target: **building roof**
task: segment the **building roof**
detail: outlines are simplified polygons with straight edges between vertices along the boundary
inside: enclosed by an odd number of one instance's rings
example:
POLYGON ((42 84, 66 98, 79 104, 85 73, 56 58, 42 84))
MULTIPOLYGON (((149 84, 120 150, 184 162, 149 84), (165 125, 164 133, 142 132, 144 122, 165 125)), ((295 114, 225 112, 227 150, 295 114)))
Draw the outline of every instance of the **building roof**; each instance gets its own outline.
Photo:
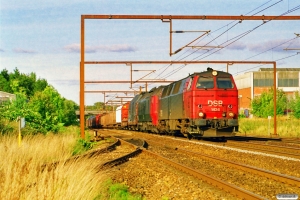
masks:
POLYGON ((11 100, 9 101, 14 100, 16 99, 16 95, 14 94, 9 93, 1 91, 0 92, 0 102, 7 100, 11 100))
MULTIPOLYGON (((276 71, 300 71, 300 68, 276 68, 276 71)), ((260 68, 259 71, 272 71, 275 69, 271 68, 260 68)))

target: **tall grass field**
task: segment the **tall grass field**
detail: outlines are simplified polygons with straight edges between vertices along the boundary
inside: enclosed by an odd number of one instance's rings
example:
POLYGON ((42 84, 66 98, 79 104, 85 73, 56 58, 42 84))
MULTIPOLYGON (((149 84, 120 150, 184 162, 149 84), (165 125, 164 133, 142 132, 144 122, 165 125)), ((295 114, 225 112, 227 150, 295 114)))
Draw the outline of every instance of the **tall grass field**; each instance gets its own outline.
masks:
POLYGON ((72 199, 76 200, 89 199, 94 199, 98 196, 101 187, 100 183, 104 180, 103 174, 95 174, 94 168, 97 162, 92 159, 83 159, 65 164, 62 162, 55 167, 45 167, 44 163, 49 163, 71 157, 73 148, 77 138, 76 134, 69 134, 65 135, 41 135, 24 137, 20 146, 18 145, 17 137, 5 136, 0 136, 0 155, 1 159, 0 172, 0 200, 37 199, 72 199))
POLYGON ((300 138, 300 120, 290 117, 285 117, 277 117, 276 121, 277 127, 277 132, 275 136, 274 131, 274 118, 269 119, 259 118, 245 118, 239 119, 239 132, 241 132, 237 135, 257 136, 268 137, 283 137, 300 138))
POLYGON ((99 157, 91 158, 83 158, 68 162, 64 162, 74 154, 74 152, 78 153, 78 147, 82 142, 78 133, 80 128, 77 127, 65 130, 65 133, 42 135, 42 134, 33 136, 27 135, 22 138, 21 145, 19 145, 17 133, 9 136, 0 135, 0 155, 1 159, 0 168, 0 200, 38 200, 42 199, 61 200, 117 200, 128 199, 137 200, 142 198, 139 196, 131 195, 127 187, 121 184, 113 183, 106 172, 96 170, 100 162, 99 157), (54 167, 50 163, 59 163, 54 167))

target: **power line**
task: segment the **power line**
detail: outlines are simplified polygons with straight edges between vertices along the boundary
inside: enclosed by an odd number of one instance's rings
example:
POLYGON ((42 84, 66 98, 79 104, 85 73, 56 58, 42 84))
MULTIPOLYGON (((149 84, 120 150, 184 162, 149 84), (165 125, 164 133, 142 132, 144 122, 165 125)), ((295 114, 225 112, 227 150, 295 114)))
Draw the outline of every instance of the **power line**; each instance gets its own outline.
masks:
MULTIPOLYGON (((205 46, 216 40, 216 39, 220 37, 233 28, 237 25, 241 23, 241 21, 239 21, 228 29, 215 38, 204 45, 202 46, 205 46)), ((175 70, 175 71, 169 73, 164 76, 163 78, 170 76, 178 71, 184 67, 186 66, 184 65, 176 69, 175 70)), ((269 6, 268 7, 261 10, 252 15, 252 16, 261 12, 277 4, 283 0, 280 0, 269 6)), ((254 11, 270 2, 271 1, 269 1, 265 3, 251 11, 246 14, 250 13, 254 11)), ((189 56, 195 53, 201 49, 197 49, 197 50, 184 57, 178 60, 181 60, 188 57, 189 56)), ((169 65, 159 74, 158 74, 156 78, 158 77, 168 69, 171 65, 169 65)), ((253 31, 254 31, 254 28, 251 32, 248 31, 240 35, 246 34, 245 35, 237 39, 236 41, 253 31)), ((219 50, 215 51, 212 53, 202 58, 200 59, 202 59, 211 55, 221 50, 220 48, 219 50)), ((207 53, 212 50, 208 50, 208 51, 193 59, 194 60, 207 53)), ((234 22, 234 21, 220 28, 215 31, 212 32, 215 32, 223 28, 234 22)), ((226 47, 235 42, 235 41, 232 42, 225 46, 226 47)), ((195 44, 197 44, 201 41, 197 41, 199 42, 195 44)), ((186 50, 185 53, 187 52, 186 50)))
POLYGON ((245 59, 245 60, 243 61, 248 60, 252 58, 262 54, 269 51, 274 49, 275 48, 287 43, 294 40, 298 38, 299 37, 294 37, 296 38, 293 38, 278 45, 266 50, 255 55, 245 59))
MULTIPOLYGON (((295 56, 300 55, 299 53, 296 53, 296 54, 288 56, 275 60, 277 62, 278 61, 287 59, 295 56)), ((253 69, 260 67, 266 64, 261 64, 261 65, 253 67, 254 68, 250 68, 246 70, 240 71, 241 72, 245 72, 250 70, 253 69)), ((234 74, 236 75, 239 73, 234 74)))
MULTIPOLYGON (((211 32, 209 35, 219 30, 225 28, 223 27, 227 27, 227 30, 226 30, 215 38, 210 41, 204 45, 202 46, 205 46, 216 40, 216 39, 220 37, 226 33, 240 23, 242 22, 240 21, 238 22, 229 28, 228 29, 228 25, 229 25, 235 22, 237 20, 235 20, 220 28, 215 31, 211 32)), ((280 0, 264 9, 260 10, 260 11, 253 14, 250 16, 253 16, 273 6, 277 4, 282 1, 284 0, 280 0)), ((260 8, 265 5, 271 1, 273 0, 271 0, 261 5, 249 12, 244 15, 247 15, 256 10, 260 8)), ((198 51, 199 51, 199 49, 191 53, 183 58, 181 59, 183 59, 189 56, 198 51)), ((199 44, 201 40, 197 42, 196 45, 199 44)), ((204 39, 203 37, 202 41, 204 39)), ((186 50, 185 54, 187 52, 186 50)))
MULTIPOLYGON (((243 37, 247 35, 261 26, 271 21, 272 20, 269 20, 261 24, 256 27, 255 27, 251 30, 249 30, 231 39, 232 41, 234 38, 238 38, 236 39, 232 42, 226 45, 224 48, 230 45, 243 37)), ((300 5, 296 7, 291 10, 290 10, 286 12, 281 15, 277 16, 277 17, 287 14, 296 10, 300 9, 300 5)), ((166 75, 170 76, 177 72, 186 66, 184 65, 182 66, 177 68, 175 71, 171 72, 168 74, 166 75)), ((202 59, 207 57, 221 50, 222 49, 219 49, 206 56, 198 60, 202 60, 202 59)), ((293 57, 294 56, 289 56, 285 58, 293 57)), ((298 37, 291 39, 292 40, 297 38, 298 37)), ((270 49, 276 48, 274 47, 270 49)), ((222 43, 224 44, 227 42, 222 43)), ((287 42, 289 42, 288 40, 287 42)), ((281 60, 280 58, 279 60, 281 60)), ((166 78, 165 76, 164 78, 166 78)))

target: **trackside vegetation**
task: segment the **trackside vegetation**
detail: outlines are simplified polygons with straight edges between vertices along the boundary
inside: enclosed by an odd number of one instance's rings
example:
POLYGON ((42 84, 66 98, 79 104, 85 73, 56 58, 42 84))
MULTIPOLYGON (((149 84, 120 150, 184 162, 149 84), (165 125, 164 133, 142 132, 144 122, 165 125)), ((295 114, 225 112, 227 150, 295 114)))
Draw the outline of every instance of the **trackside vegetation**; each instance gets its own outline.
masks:
POLYGON ((142 199, 130 194, 127 187, 123 185, 109 181, 107 173, 95 170, 99 164, 99 157, 91 158, 83 158, 65 163, 64 161, 71 157, 77 142, 79 130, 79 127, 67 127, 63 133, 55 134, 50 133, 46 135, 42 134, 23 136, 22 145, 19 147, 16 137, 12 135, 0 135, 0 156, 2 159, 0 166, 0 187, 1 185, 0 196, 0 200, 22 199, 26 200, 37 199, 68 199, 105 200, 130 199, 135 200, 142 199), (58 161, 62 161, 55 165, 50 164, 58 161))
POLYGON ((44 79, 38 79, 34 73, 26 74, 20 73, 18 69, 15 69, 11 74, 5 69, 0 72, 0 91, 11 93, 16 95, 16 99, 12 101, 4 101, 0 102, 0 134, 8 134, 13 132, 15 128, 13 124, 18 120, 18 117, 24 118, 26 122, 26 127, 22 132, 25 134, 32 134, 41 133, 45 134, 49 132, 57 133, 63 126, 77 125, 78 121, 75 112, 78 108, 78 105, 74 102, 64 98, 44 79))
POLYGON ((142 195, 136 194, 132 194, 130 193, 128 188, 126 185, 117 183, 113 183, 111 179, 109 179, 105 181, 103 185, 103 192, 100 193, 98 197, 100 199, 119 200, 141 200, 143 199, 142 195))
MULTIPOLYGON (((274 136, 274 123, 273 119, 274 115, 274 91, 271 87, 271 89, 263 93, 259 96, 256 96, 252 101, 252 110, 250 111, 253 116, 252 118, 246 118, 242 113, 239 117, 239 130, 240 134, 244 135, 253 136, 261 136, 270 137, 274 136), (269 115, 272 119, 268 119, 269 115)), ((299 92, 295 92, 292 96, 288 96, 281 90, 277 89, 276 94, 276 109, 277 127, 277 131, 276 136, 283 137, 300 137, 300 96, 299 92)))
MULTIPOLYGON (((282 116, 289 113, 291 117, 292 116, 298 119, 300 119, 300 96, 299 92, 295 92, 295 95, 288 98, 288 96, 281 90, 277 89, 276 94, 276 115, 281 116, 282 116)), ((274 90, 270 89, 269 91, 265 92, 264 91, 261 95, 254 98, 251 105, 252 107, 252 114, 257 117, 267 118, 269 116, 274 116, 274 97, 273 99, 274 94, 274 90)))

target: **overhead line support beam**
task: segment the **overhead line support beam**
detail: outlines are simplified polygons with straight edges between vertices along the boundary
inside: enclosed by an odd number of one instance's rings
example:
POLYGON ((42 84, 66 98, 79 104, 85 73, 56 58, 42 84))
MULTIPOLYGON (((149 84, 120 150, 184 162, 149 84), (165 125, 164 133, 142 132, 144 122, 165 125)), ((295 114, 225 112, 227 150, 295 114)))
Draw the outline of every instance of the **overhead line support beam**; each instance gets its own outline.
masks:
MULTIPOLYGON (((238 16, 231 16, 203 15, 81 15, 81 29, 80 33, 81 33, 80 65, 80 92, 79 96, 80 100, 80 122, 81 138, 85 138, 84 128, 85 124, 84 115, 84 92, 85 94, 84 87, 84 68, 86 63, 84 54, 85 52, 85 44, 84 40, 85 36, 85 19, 146 19, 150 20, 156 19, 161 20, 165 22, 173 20, 264 20, 262 21, 271 20, 300 20, 300 16, 242 16, 244 15, 238 16)), ((274 67, 276 69, 276 63, 274 67)), ((276 119, 276 114, 275 117, 276 119)))
POLYGON ((217 15, 83 15, 81 16, 85 19, 116 19, 114 20, 121 19, 132 19, 130 20, 137 19, 146 19, 151 20, 155 19, 162 20, 211 20, 260 20, 264 21, 269 20, 300 20, 300 16, 263 16, 265 15, 259 16, 251 16, 237 15, 233 16, 217 15))

